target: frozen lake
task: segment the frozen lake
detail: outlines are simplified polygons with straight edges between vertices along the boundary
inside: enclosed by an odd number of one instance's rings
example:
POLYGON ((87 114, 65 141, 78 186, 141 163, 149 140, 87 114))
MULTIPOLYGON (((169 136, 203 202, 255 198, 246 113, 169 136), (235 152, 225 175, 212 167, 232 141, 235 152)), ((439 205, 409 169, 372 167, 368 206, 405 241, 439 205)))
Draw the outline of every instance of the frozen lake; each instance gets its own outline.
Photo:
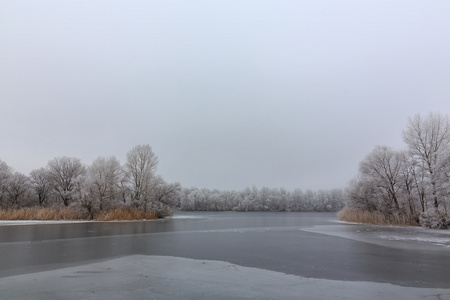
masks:
POLYGON ((168 220, 140 222, 91 222, 85 223, 0 226, 0 298, 50 298, 54 297, 73 298, 138 298, 149 294, 157 299, 186 298, 221 299, 253 297, 270 298, 290 298, 300 292, 308 294, 304 299, 346 298, 351 299, 366 298, 373 292, 377 299, 394 297, 407 299, 439 295, 440 299, 450 299, 450 235, 448 231, 425 230, 421 228, 399 228, 339 223, 334 213, 237 213, 231 212, 209 213, 189 213, 183 212, 168 220), (345 289, 336 295, 334 288, 345 289), (131 279, 144 273, 146 277, 131 279))

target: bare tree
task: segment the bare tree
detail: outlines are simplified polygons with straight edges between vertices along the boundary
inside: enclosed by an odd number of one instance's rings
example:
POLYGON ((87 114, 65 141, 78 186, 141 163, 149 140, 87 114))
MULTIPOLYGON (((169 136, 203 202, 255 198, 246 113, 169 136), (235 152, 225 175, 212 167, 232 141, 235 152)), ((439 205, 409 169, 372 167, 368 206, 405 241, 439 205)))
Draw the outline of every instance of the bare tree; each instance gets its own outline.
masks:
POLYGON ((54 189, 65 206, 67 206, 72 202, 77 191, 80 187, 79 180, 86 171, 80 160, 76 158, 68 157, 58 157, 48 162, 48 172, 50 180, 54 189))

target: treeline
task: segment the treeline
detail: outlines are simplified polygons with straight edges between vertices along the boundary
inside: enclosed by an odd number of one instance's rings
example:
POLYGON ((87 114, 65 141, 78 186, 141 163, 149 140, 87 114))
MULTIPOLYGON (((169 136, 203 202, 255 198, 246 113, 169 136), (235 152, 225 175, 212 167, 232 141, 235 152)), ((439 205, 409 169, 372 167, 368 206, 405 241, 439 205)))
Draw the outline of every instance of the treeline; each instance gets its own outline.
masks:
POLYGON ((450 219, 448 214, 450 190, 450 126, 448 116, 430 113, 425 118, 419 114, 409 119, 407 127, 403 134, 403 138, 408 150, 397 151, 385 146, 377 146, 360 164, 358 177, 350 183, 346 191, 346 208, 340 213, 341 219, 352 221, 361 221, 361 214, 366 219, 378 220, 377 222, 393 224, 420 224, 426 227, 447 229, 450 224, 450 219))
POLYGON ((184 188, 180 193, 174 206, 184 211, 257 211, 290 212, 310 212, 314 211, 319 212, 335 212, 341 210, 344 206, 344 198, 342 190, 338 189, 328 190, 320 190, 316 192, 309 190, 305 192, 301 190, 297 189, 292 192, 286 190, 282 188, 278 189, 272 189, 265 187, 260 189, 254 187, 239 191, 224 191, 193 188, 184 188))
MULTIPOLYGON (((4 162, 0 160, 0 209, 2 218, 16 216, 26 216, 30 218, 37 217, 33 214, 41 214, 43 210, 30 210, 30 208, 48 208, 57 209, 66 219, 68 215, 74 216, 73 211, 82 219, 105 219, 105 213, 119 210, 122 215, 126 211, 125 218, 143 218, 149 214, 159 218, 171 215, 175 209, 189 211, 338 211, 344 207, 344 193, 338 189, 318 192, 296 190, 291 192, 284 189, 256 188, 248 188, 242 191, 225 191, 191 188, 182 188, 179 183, 168 183, 160 176, 156 174, 158 163, 158 159, 149 145, 139 145, 130 150, 123 165, 114 157, 99 157, 93 161, 91 165, 86 166, 76 157, 58 157, 50 160, 46 166, 30 172, 29 176, 16 172, 4 162), (145 214, 136 214, 141 211, 145 214)), ((54 211, 43 211, 47 214, 58 216, 54 211)))
POLYGON ((16 172, 4 162, 0 160, 0 208, 4 210, 17 210, 21 208, 40 207, 65 208, 72 208, 86 218, 95 219, 97 215, 113 210, 130 208, 133 212, 137 211, 149 212, 156 217, 164 217, 172 214, 173 204, 180 191, 180 185, 176 183, 166 183, 162 177, 156 174, 158 159, 149 145, 138 145, 127 153, 125 165, 121 165, 115 157, 99 157, 89 166, 83 165, 79 159, 71 157, 58 157, 49 161, 46 167, 31 171, 29 176, 16 172))

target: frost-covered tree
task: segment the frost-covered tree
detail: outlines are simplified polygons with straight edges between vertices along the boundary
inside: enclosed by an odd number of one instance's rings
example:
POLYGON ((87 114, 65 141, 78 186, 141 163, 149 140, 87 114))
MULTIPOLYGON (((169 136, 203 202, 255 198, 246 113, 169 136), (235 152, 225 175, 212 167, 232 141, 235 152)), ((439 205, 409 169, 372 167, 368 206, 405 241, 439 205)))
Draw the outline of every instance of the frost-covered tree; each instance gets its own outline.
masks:
MULTIPOLYGON (((444 156, 439 165, 439 170, 436 177, 437 187, 437 193, 442 199, 441 204, 441 208, 448 216, 450 205, 450 149, 444 156)), ((450 226, 450 220, 449 223, 450 226)))
POLYGON ((8 194, 7 191, 9 180, 13 173, 11 168, 7 165, 7 163, 1 160, 0 161, 0 205, 2 206, 6 206, 6 199, 8 194))
POLYGON ((450 125, 448 117, 443 115, 430 113, 425 118, 418 114, 409 119, 408 125, 406 130, 403 134, 404 140, 408 147, 411 154, 416 161, 416 165, 423 168, 425 172, 427 181, 430 186, 431 195, 430 199, 435 210, 438 210, 443 199, 438 190, 439 179, 443 178, 441 165, 447 158, 449 154, 450 140, 450 125))
POLYGON ((181 190, 181 185, 178 183, 169 183, 165 182, 162 178, 159 178, 159 183, 156 187, 153 193, 153 202, 159 202, 172 206, 176 203, 176 199, 178 195, 181 190))
POLYGON ((8 207, 16 207, 25 206, 29 204, 28 202, 30 197, 31 188, 30 185, 29 178, 21 173, 16 172, 12 174, 8 180, 6 191, 7 191, 7 199, 8 207))
POLYGON ((405 161, 402 153, 396 152, 385 146, 378 146, 360 163, 360 172, 366 181, 371 181, 377 187, 377 195, 372 195, 375 197, 379 197, 379 198, 383 204, 382 210, 388 217, 393 211, 400 212, 400 203, 401 191, 403 183, 400 177, 401 171, 404 166, 405 161))
POLYGON ((384 146, 377 146, 360 164, 358 179, 351 182, 346 191, 347 199, 346 206, 350 208, 356 208, 364 211, 381 213, 386 221, 390 221, 416 222, 419 208, 418 200, 418 178, 414 167, 405 152, 396 151, 384 146))
POLYGON ((288 205, 287 210, 290 211, 306 211, 303 192, 301 189, 295 189, 290 195, 290 197, 288 197, 288 205))
POLYGON ((134 206, 141 207, 146 211, 148 203, 151 200, 152 190, 160 184, 160 177, 156 176, 156 172, 158 164, 158 159, 149 145, 137 145, 127 153, 127 158, 125 166, 125 170, 128 181, 130 185, 131 193, 131 200, 134 206))
POLYGON ((359 209, 359 210, 371 212, 378 211, 380 207, 379 199, 380 198, 376 197, 377 192, 377 188, 372 180, 368 180, 367 178, 359 178, 351 181, 348 186, 345 192, 346 194, 346 207, 359 209))
POLYGON ((86 169, 78 158, 68 157, 64 157, 55 158, 49 161, 47 166, 49 178, 53 188, 62 202, 63 202, 64 206, 68 206, 79 194, 81 185, 80 181, 85 174, 86 173, 86 169))
POLYGON ((30 176, 31 180, 30 182, 33 189, 38 200, 38 204, 41 206, 45 204, 49 198, 52 191, 52 185, 48 170, 44 168, 39 168, 41 169, 36 169, 30 172, 30 176))
POLYGON ((239 192, 235 191, 224 191, 193 188, 186 188, 181 190, 178 194, 178 200, 174 203, 182 210, 213 211, 337 211, 344 206, 344 197, 342 191, 337 189, 329 191, 323 190, 316 193, 312 191, 308 191, 304 194, 299 188, 292 193, 282 188, 281 189, 264 187, 260 189, 253 187, 239 192))
POLYGON ((173 208, 177 202, 177 199, 181 190, 181 187, 179 183, 166 183, 162 178, 158 176, 160 178, 157 180, 158 184, 152 188, 151 196, 150 209, 156 213, 158 217, 165 217, 171 215, 173 211, 173 208))
POLYGON ((87 171, 89 190, 91 197, 95 199, 98 204, 98 209, 102 210, 106 207, 110 206, 117 202, 120 197, 119 185, 124 175, 120 162, 113 156, 108 158, 102 157, 95 159, 87 171))
POLYGON ((422 208, 422 211, 424 211, 423 201, 419 200, 422 199, 418 193, 419 191, 417 184, 416 171, 412 160, 410 160, 406 152, 401 152, 401 156, 404 162, 400 170, 399 175, 400 182, 402 186, 403 205, 405 209, 411 220, 415 218, 419 209, 422 208))
POLYGON ((378 147, 361 162, 359 179, 352 182, 347 190, 347 200, 346 207, 370 211, 379 211, 384 213, 385 221, 391 221, 393 213, 397 222, 412 223, 419 221, 423 226, 437 228, 447 228, 450 224, 450 219, 448 215, 448 210, 450 195, 450 124, 448 116, 430 113, 425 118, 418 114, 408 120, 407 128, 403 133, 403 138, 408 147, 408 151, 397 152, 385 147, 378 147))

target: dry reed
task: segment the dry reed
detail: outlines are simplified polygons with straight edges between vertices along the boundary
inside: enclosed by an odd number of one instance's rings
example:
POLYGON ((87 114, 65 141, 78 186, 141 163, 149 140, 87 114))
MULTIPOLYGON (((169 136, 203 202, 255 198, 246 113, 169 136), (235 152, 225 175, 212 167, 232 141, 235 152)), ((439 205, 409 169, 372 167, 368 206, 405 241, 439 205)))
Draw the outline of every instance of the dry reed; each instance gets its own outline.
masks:
POLYGON ((116 209, 105 211, 100 212, 95 218, 96 221, 115 221, 136 220, 147 220, 158 219, 157 215, 151 211, 146 212, 135 208, 116 208, 116 209))
POLYGON ((345 208, 338 212, 338 216, 339 220, 343 221, 359 223, 364 223, 380 225, 385 225, 408 226, 417 226, 418 224, 417 222, 408 216, 396 214, 391 214, 388 219, 382 214, 378 212, 371 212, 353 208, 345 208))
POLYGON ((0 210, 0 220, 79 220, 83 219, 81 215, 75 210, 71 208, 63 207, 65 208, 51 208, 33 207, 31 208, 24 208, 16 209, 0 210))
MULTIPOLYGON (((18 220, 34 220, 45 221, 68 220, 88 220, 85 213, 84 215, 72 208, 62 207, 64 208, 53 208, 31 207, 32 208, 9 209, 6 210, 0 209, 0 220, 5 220, 9 221, 18 220)), ((106 211, 102 211, 94 216, 94 221, 117 221, 146 220, 157 219, 157 215, 153 212, 147 212, 134 208, 118 208, 106 211)))

